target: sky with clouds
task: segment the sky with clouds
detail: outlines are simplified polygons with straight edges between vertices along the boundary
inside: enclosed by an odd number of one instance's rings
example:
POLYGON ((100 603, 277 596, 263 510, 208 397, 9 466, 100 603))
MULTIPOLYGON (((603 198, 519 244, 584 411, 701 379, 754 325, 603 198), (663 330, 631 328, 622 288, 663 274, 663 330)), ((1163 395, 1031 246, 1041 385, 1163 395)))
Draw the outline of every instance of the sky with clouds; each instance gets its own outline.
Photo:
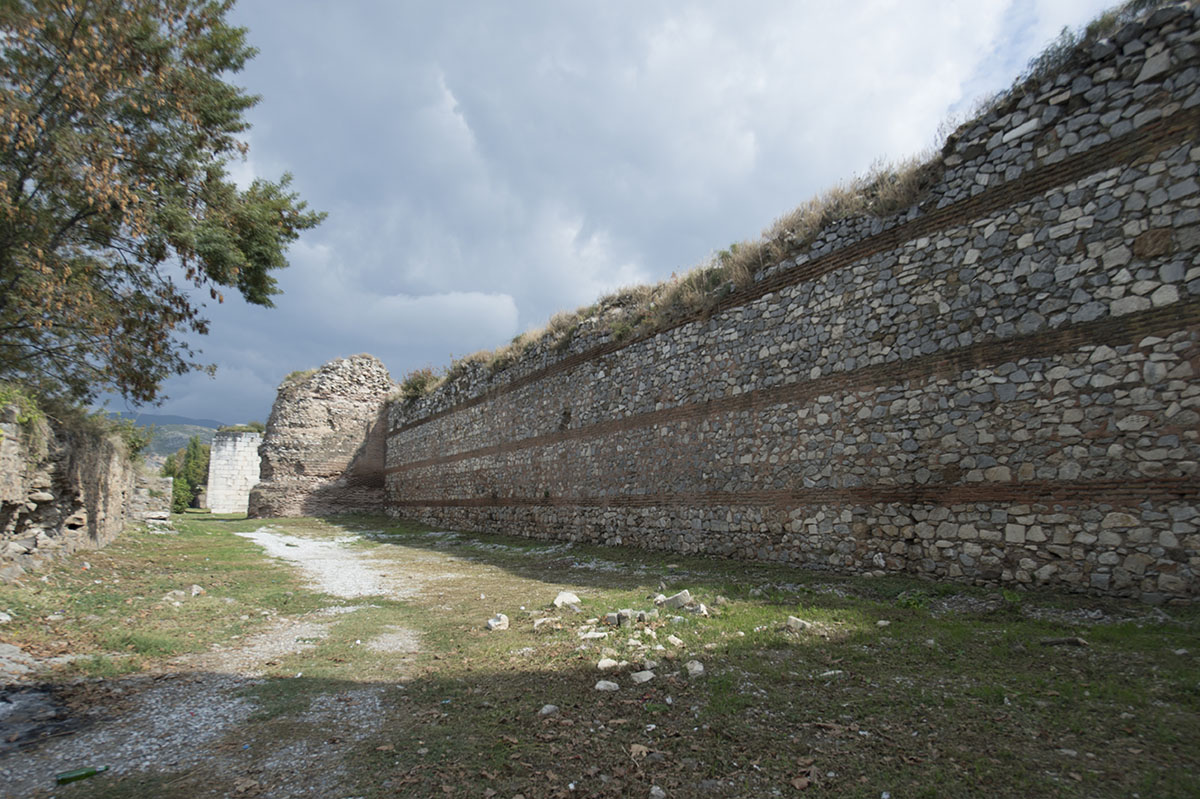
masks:
POLYGON ((741 0, 737 2, 563 1, 426 3, 394 0, 241 0, 230 16, 261 52, 233 81, 264 98, 250 113, 249 158, 231 169, 238 181, 292 172, 296 191, 329 219, 292 246, 273 310, 249 306, 236 297, 206 308, 213 332, 195 341, 217 375, 192 374, 168 381, 164 405, 142 410, 237 422, 266 419, 282 376, 360 351, 377 355, 397 380, 412 369, 506 343, 516 334, 622 286, 657 280, 694 265, 733 242, 752 238, 797 204, 882 160, 908 157, 934 145, 944 120, 964 117, 981 97, 1002 89, 1066 26, 1079 27, 1112 4, 1106 0, 741 0))

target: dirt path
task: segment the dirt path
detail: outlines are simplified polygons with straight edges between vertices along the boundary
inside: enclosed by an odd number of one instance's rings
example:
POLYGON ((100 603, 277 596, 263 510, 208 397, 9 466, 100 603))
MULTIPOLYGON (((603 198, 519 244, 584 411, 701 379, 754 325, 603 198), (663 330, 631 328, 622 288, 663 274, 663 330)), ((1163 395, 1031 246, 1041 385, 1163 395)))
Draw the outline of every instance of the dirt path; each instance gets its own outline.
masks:
MULTIPOLYGON (((269 668, 291 655, 310 649, 327 636, 334 623, 369 606, 333 604, 302 616, 276 619, 268 630, 212 651, 175 658, 155 672, 106 683, 102 699, 88 711, 82 728, 29 750, 11 752, 0 759, 0 794, 4 799, 47 795, 55 773, 87 765, 109 765, 112 775, 171 774, 163 789, 193 796, 209 775, 222 775, 214 782, 232 785, 232 796, 333 796, 341 779, 338 752, 373 732, 383 714, 381 684, 346 685, 333 696, 320 695, 298 714, 297 724, 311 728, 313 735, 290 735, 278 746, 260 746, 261 731, 252 730, 258 703, 245 695, 269 668), (321 738, 328 730, 338 730, 338 735, 321 738)), ((287 561, 303 573, 312 590, 340 599, 405 599, 414 596, 428 580, 441 577, 424 562, 421 569, 406 571, 403 562, 354 545, 355 537, 316 540, 265 528, 241 535, 261 546, 266 555, 287 561)), ((364 643, 375 652, 415 653, 420 645, 416 632, 391 624, 383 633, 364 643)), ((56 712, 48 702, 27 691, 27 709, 9 708, 35 717, 56 712)))

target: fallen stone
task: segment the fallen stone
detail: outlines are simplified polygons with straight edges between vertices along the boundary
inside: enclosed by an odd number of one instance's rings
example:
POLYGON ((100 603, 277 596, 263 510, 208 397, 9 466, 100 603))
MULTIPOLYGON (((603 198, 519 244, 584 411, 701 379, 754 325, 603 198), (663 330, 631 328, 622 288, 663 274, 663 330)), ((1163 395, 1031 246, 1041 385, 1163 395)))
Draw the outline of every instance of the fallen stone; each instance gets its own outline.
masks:
POLYGON ((612 626, 617 626, 619 622, 619 615, 615 612, 605 613, 603 622, 607 625, 612 626))
POLYGON ((34 491, 27 496, 29 500, 35 503, 44 503, 52 501, 54 499, 54 495, 46 491, 34 491))
POLYGON ((199 585, 193 584, 190 588, 190 593, 192 597, 195 597, 206 593, 205 589, 199 585))
POLYGON ((710 616, 709 610, 704 603, 700 603, 695 606, 690 608, 695 614, 706 617, 710 616))
POLYGON ((822 673, 819 677, 826 678, 832 678, 841 676, 845 673, 841 670, 830 670, 822 673))
POLYGON ((681 608, 692 602, 692 597, 689 590, 685 589, 669 597, 666 597, 661 604, 666 607, 671 608, 681 608))
POLYGON ((633 611, 630 609, 623 609, 618 611, 617 616, 617 622, 620 627, 628 627, 632 626, 634 615, 633 611))
POLYGON ((546 617, 533 620, 533 629, 536 631, 549 624, 558 622, 561 620, 557 617, 546 617))
POLYGON ((487 621, 486 625, 487 629, 495 631, 506 630, 509 628, 509 619, 505 614, 499 613, 497 615, 487 621))
POLYGON ((657 668, 659 664, 655 660, 646 659, 643 663, 643 669, 648 670, 653 670, 657 668))
POLYGON ((0 676, 9 678, 26 674, 33 671, 34 659, 15 645, 0 643, 0 676))
POLYGON ((655 785, 651 787, 649 795, 651 799, 665 799, 667 795, 665 791, 660 787, 655 785))
POLYGON ((682 647, 684 644, 683 640, 674 635, 668 635, 666 639, 667 642, 676 647, 682 647))
POLYGON ((653 672, 648 670, 641 671, 630 673, 630 678, 637 684, 641 684, 652 680, 655 676, 653 672))
POLYGON ((604 657, 597 663, 597 668, 602 671, 606 671, 616 669, 619 665, 617 661, 608 657, 604 657))
POLYGON ((672 616, 669 621, 674 624, 682 624, 688 621, 685 617, 679 616, 672 616))
POLYGON ((547 716, 556 714, 559 710, 558 706, 551 704, 544 704, 537 714, 540 716, 547 716))
POLYGON ((652 601, 656 606, 660 606, 666 601, 666 597, 663 593, 658 593, 652 597, 652 601))
POLYGON ((12 616, 6 612, 0 612, 0 624, 4 624, 9 622, 12 620, 12 616))
POLYGON ((595 690, 603 692, 613 692, 619 690, 619 685, 614 682, 606 680, 600 680, 595 685, 595 690))
POLYGON ((609 634, 607 632, 597 631, 581 631, 578 636, 584 640, 594 640, 606 638, 609 634))
POLYGON ((16 581, 25 574, 25 570, 20 565, 13 563, 0 567, 0 582, 8 583, 16 581))
POLYGON ((877 626, 882 628, 889 626, 891 622, 888 620, 881 620, 883 619, 877 621, 877 626))
POLYGON ((803 631, 811 627, 811 623, 794 616, 788 616, 786 624, 787 628, 794 631, 803 631))
POLYGON ((554 608, 561 608, 567 606, 579 606, 582 602, 575 593, 563 590, 559 592, 553 601, 554 608))
POLYGON ((703 664, 695 660, 686 662, 685 666, 689 677, 698 677, 703 675, 705 670, 703 664))

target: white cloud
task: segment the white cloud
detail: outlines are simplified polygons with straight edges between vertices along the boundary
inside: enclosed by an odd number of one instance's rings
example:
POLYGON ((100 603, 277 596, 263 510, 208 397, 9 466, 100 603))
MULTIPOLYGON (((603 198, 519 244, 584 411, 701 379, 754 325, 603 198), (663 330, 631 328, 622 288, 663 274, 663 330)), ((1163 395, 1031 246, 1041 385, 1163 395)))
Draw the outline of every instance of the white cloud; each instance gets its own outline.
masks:
POLYGON ((200 344, 230 378, 174 380, 172 405, 219 416, 232 402, 260 403, 264 417, 279 376, 363 349, 381 356, 394 373, 507 341, 514 333, 625 284, 660 279, 737 240, 749 238, 805 199, 884 157, 901 158, 930 145, 940 120, 967 107, 980 94, 1003 88, 1064 25, 1080 26, 1108 4, 1108 0, 852 0, 834 3, 791 2, 659 4, 624 0, 588 5, 545 2, 522 6, 484 2, 423 5, 347 0, 333 14, 323 0, 294 0, 283 15, 271 4, 242 4, 233 14, 262 52, 237 81, 265 98, 253 111, 252 160, 230 167, 239 184, 292 171, 300 194, 330 219, 294 245, 275 310, 247 308, 235 300, 213 311, 213 336, 200 344))

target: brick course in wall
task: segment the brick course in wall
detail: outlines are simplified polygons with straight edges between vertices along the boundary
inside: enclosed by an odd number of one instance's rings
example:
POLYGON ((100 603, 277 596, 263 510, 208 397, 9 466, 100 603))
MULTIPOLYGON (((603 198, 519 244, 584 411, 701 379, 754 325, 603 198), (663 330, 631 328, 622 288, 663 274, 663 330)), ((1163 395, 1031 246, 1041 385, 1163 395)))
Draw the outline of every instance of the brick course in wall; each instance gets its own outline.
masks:
POLYGON ((726 297, 715 310, 632 341, 616 341, 601 322, 581 330, 563 352, 541 346, 495 377, 476 371, 421 400, 391 406, 386 466, 389 512, 446 526, 791 562, 848 571, 904 571, 989 584, 1042 584, 1161 600, 1200 594, 1200 234, 1200 9, 1171 6, 1077 53, 1066 69, 959 129, 944 153, 944 174, 921 204, 888 219, 858 218, 830 225, 806 251, 762 271, 753 284, 726 297))

